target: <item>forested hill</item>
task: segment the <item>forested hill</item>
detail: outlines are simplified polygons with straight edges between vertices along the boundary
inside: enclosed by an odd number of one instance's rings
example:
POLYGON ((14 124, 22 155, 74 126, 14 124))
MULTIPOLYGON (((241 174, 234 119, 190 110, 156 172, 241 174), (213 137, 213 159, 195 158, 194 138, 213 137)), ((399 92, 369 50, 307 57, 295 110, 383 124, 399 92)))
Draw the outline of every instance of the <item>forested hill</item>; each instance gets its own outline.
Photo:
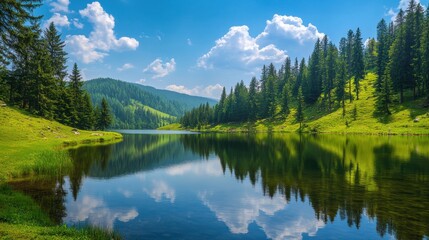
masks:
POLYGON ((121 81, 109 78, 99 78, 84 82, 84 88, 88 91, 91 96, 93 103, 99 103, 104 96, 111 108, 114 121, 112 128, 129 129, 156 128, 173 122, 187 111, 199 105, 208 103, 213 106, 217 101, 211 99, 187 95, 165 90, 161 90, 138 84, 121 81))

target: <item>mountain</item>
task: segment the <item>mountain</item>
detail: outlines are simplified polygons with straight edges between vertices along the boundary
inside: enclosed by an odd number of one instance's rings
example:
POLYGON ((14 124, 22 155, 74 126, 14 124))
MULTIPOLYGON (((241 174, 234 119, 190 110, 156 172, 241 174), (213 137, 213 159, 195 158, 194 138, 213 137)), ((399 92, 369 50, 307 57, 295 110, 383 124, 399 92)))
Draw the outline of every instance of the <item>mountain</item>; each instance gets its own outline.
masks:
POLYGON ((133 83, 126 82, 109 78, 99 78, 84 82, 84 88, 91 96, 94 105, 99 105, 103 96, 107 100, 111 108, 114 119, 112 128, 123 129, 151 129, 160 127, 174 122, 187 111, 202 104, 214 105, 217 101, 212 99, 188 95, 166 90, 162 90, 151 87, 133 83))

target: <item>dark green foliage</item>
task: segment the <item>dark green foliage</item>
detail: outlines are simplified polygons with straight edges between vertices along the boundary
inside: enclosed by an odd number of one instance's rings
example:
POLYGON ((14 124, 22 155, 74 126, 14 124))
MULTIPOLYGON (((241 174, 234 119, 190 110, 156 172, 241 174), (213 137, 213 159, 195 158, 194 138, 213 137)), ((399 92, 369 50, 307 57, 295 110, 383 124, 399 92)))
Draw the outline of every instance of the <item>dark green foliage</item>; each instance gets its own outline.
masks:
POLYGON ((112 119, 109 107, 107 102, 105 98, 103 98, 101 102, 101 104, 100 108, 97 109, 96 120, 96 129, 100 130, 104 130, 108 128, 112 123, 112 119))
POLYGON ((359 83, 364 77, 365 72, 364 67, 363 50, 363 46, 360 29, 358 28, 355 35, 353 45, 353 74, 355 87, 356 97, 357 101, 359 98, 359 90, 360 86, 359 83))
POLYGON ((297 103, 297 111, 295 117, 296 117, 296 121, 300 123, 300 132, 302 129, 302 123, 304 120, 304 98, 302 93, 302 89, 300 88, 298 92, 297 103))
POLYGON ((282 93, 282 98, 281 105, 282 113, 287 115, 290 111, 289 106, 289 94, 289 84, 285 84, 287 85, 284 85, 282 93))
MULTIPOLYGON (((346 114, 345 101, 347 97, 352 101, 354 97, 359 100, 360 81, 364 78, 365 70, 378 73, 375 85, 376 108, 380 114, 391 114, 390 106, 395 100, 394 94, 399 94, 400 103, 404 102, 404 91, 413 92, 414 98, 426 94, 429 102, 429 10, 424 17, 422 6, 411 1, 406 13, 400 9, 395 23, 386 24, 385 20, 381 20, 377 26, 377 41, 370 38, 364 52, 360 28, 355 33, 350 29, 345 37, 341 38, 338 49, 329 41, 327 36, 316 41, 313 52, 308 60, 308 67, 304 58, 299 65, 297 58, 293 67, 288 57, 277 73, 273 65, 263 66, 260 81, 253 77, 247 90, 243 83, 237 84, 227 97, 223 91, 220 103, 214 107, 214 115, 211 124, 252 121, 276 117, 277 109, 280 108, 282 114, 289 114, 289 106, 297 106, 296 120, 302 124, 304 111, 303 101, 308 105, 314 104, 318 101, 327 104, 329 112, 336 107, 335 101, 340 102, 339 106, 343 108, 343 118, 346 114), (354 84, 355 94, 351 91, 354 84)), ((354 120, 357 116, 357 111, 356 107, 350 112, 354 120)), ((197 126, 200 121, 188 120, 192 126, 197 126)))
POLYGON ((343 108, 343 118, 345 115, 345 90, 347 78, 347 66, 345 60, 345 59, 340 58, 338 62, 338 70, 336 78, 336 92, 335 90, 336 96, 336 100, 341 103, 341 107, 343 108))
POLYGON ((375 72, 375 71, 377 64, 377 41, 373 38, 369 39, 368 38, 368 42, 366 46, 365 45, 364 56, 365 70, 368 71, 375 72))
POLYGON ((94 105, 99 105, 103 97, 106 99, 112 111, 112 117, 115 121, 110 127, 120 129, 153 129, 175 122, 177 117, 182 116, 186 110, 190 110, 197 104, 204 104, 208 101, 211 106, 217 101, 211 99, 186 95, 164 90, 159 90, 138 84, 105 78, 85 81, 83 88, 89 92, 94 105))

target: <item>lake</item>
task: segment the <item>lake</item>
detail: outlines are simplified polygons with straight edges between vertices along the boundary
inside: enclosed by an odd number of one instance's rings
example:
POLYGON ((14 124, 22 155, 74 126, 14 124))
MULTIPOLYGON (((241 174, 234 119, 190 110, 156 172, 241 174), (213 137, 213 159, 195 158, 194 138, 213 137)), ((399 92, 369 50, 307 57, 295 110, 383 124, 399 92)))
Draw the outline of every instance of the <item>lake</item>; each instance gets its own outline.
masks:
POLYGON ((92 147, 87 146, 69 150, 74 166, 72 171, 65 176, 58 176, 47 179, 12 183, 13 187, 31 196, 47 212, 54 222, 80 226, 89 224, 115 230, 126 239, 393 239, 427 239, 429 235, 429 137, 304 135, 286 134, 192 134, 185 132, 125 131, 123 143, 92 147))

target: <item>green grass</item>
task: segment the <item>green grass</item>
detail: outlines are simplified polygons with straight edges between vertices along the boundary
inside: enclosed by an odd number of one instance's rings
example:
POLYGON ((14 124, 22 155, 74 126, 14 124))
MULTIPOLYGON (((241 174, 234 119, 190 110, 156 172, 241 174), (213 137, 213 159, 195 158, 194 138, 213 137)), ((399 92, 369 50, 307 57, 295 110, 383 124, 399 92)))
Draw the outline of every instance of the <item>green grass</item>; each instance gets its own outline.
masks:
MULTIPOLYGON (((423 107, 425 103, 424 99, 412 100, 412 93, 407 93, 407 102, 403 104, 394 103, 390 109, 393 114, 386 116, 377 114, 375 107, 376 100, 374 96, 374 83, 376 79, 376 75, 370 72, 361 83, 359 100, 354 100, 350 103, 348 98, 346 102, 346 115, 342 117, 342 109, 337 102, 331 112, 329 112, 325 103, 321 100, 309 107, 306 107, 304 113, 305 119, 303 132, 310 132, 329 133, 342 134, 401 134, 406 135, 429 134, 429 109, 423 107), (413 121, 418 118, 418 122, 413 121)), ((262 132, 299 132, 299 124, 295 119, 296 107, 292 104, 290 113, 286 116, 282 114, 278 114, 272 119, 268 119, 260 120, 254 123, 236 123, 222 124, 214 126, 207 126, 201 129, 192 129, 200 131, 235 132, 249 131, 262 132)), ((164 126, 163 129, 167 129, 172 130, 182 128, 179 124, 164 126)))
POLYGON ((49 218, 31 198, 21 193, 13 191, 7 185, 3 184, 0 187, 0 239, 83 239, 120 239, 120 236, 112 232, 93 227, 71 228, 64 226, 54 226, 49 218))
POLYGON ((64 153, 59 151, 65 147, 76 146, 86 144, 102 143, 119 141, 122 137, 119 133, 107 132, 83 131, 79 130, 77 135, 72 129, 59 123, 30 115, 23 111, 8 107, 0 107, 0 183, 14 178, 36 174, 42 174, 53 173, 58 170, 63 170, 68 167, 70 161, 64 153))
POLYGON ((5 182, 21 178, 45 175, 62 177, 72 166, 71 159, 65 149, 71 147, 75 147, 86 144, 104 144, 119 141, 123 138, 119 133, 86 131, 77 130, 78 134, 70 127, 32 115, 20 110, 8 107, 0 107, 0 209, 0 240, 5 239, 115 239, 120 238, 116 234, 93 227, 71 228, 64 226, 55 226, 48 217, 30 197, 18 192, 12 191, 5 182))

